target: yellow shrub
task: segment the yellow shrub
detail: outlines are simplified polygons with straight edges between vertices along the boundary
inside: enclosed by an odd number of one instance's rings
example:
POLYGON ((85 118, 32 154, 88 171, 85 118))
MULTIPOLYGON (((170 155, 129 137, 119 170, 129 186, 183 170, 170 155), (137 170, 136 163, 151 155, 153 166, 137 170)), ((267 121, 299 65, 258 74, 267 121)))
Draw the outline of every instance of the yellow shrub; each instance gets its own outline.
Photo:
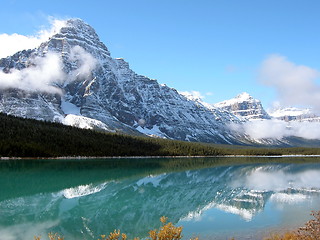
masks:
POLYGON ((149 236, 151 239, 152 240, 180 240, 182 237, 182 227, 176 227, 170 222, 166 224, 167 218, 163 216, 163 217, 159 218, 162 223, 162 227, 160 227, 157 231, 157 229, 149 231, 149 236))
POLYGON ((101 239, 97 239, 100 240, 117 240, 122 239, 120 240, 125 240, 127 239, 127 235, 123 233, 121 234, 120 230, 114 230, 114 232, 111 232, 107 238, 106 235, 101 235, 101 239), (120 237, 121 235, 121 239, 120 237))

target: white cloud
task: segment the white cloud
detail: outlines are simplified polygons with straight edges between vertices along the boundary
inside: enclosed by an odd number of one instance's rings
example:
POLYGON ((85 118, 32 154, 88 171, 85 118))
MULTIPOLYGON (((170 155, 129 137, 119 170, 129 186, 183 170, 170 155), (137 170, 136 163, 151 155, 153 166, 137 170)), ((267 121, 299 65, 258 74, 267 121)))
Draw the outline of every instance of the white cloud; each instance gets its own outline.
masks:
POLYGON ((229 125, 229 128, 233 131, 239 132, 239 133, 247 135, 254 139, 266 139, 270 138, 275 139, 280 139, 291 136, 299 137, 312 140, 313 139, 320 139, 320 122, 291 122, 289 123, 284 121, 278 120, 272 119, 274 120, 264 120, 250 121, 239 124, 234 123, 229 125))
POLYGON ((206 97, 203 95, 198 91, 179 91, 179 93, 189 99, 194 100, 202 100, 206 97))
POLYGON ((282 105, 288 105, 290 106, 301 105, 313 107, 315 110, 320 111, 320 85, 315 82, 320 77, 320 73, 319 71, 306 66, 301 65, 297 65, 289 61, 285 57, 278 55, 271 55, 262 63, 259 76, 262 83, 268 86, 270 86, 276 89, 279 99, 282 105))
POLYGON ((58 54, 49 52, 45 57, 37 57, 32 61, 32 66, 25 68, 21 70, 13 69, 8 73, 0 72, 0 89, 15 88, 31 92, 38 91, 52 93, 57 93, 61 94, 61 90, 54 85, 61 83, 66 77, 62 69, 62 62, 60 57, 58 54))
POLYGON ((0 35, 0 58, 3 58, 14 54, 19 51, 26 49, 32 49, 39 46, 42 42, 46 41, 50 38, 49 37, 58 32, 66 23, 65 21, 51 18, 49 18, 49 19, 51 26, 49 29, 45 29, 41 30, 35 35, 28 36, 22 35, 15 33, 10 35, 5 33, 1 34, 0 35))
POLYGON ((61 56, 57 53, 49 52, 43 57, 36 57, 28 63, 30 66, 21 70, 12 68, 9 73, 0 72, 0 89, 15 88, 30 92, 40 91, 41 92, 54 93, 62 94, 62 90, 58 86, 67 81, 69 83, 75 80, 79 77, 84 78, 88 77, 93 69, 96 67, 97 61, 92 55, 79 46, 74 46, 70 52, 70 61, 75 61, 78 67, 67 75, 63 70, 63 65, 61 56))
POLYGON ((260 139, 269 138, 280 139, 287 135, 287 126, 285 122, 284 121, 276 120, 260 120, 262 121, 256 120, 258 121, 249 121, 244 123, 238 124, 231 124, 229 127, 234 131, 245 134, 249 136, 254 139, 260 139))
MULTIPOLYGON (((284 56, 276 55, 270 55, 262 64, 259 73, 260 81, 265 85, 273 87, 277 92, 278 98, 274 105, 275 109, 281 106, 301 106, 312 107, 314 111, 320 111, 320 85, 316 82, 320 77, 320 72, 317 70, 306 66, 298 65, 287 60, 284 56)), ((320 139, 320 122, 289 122, 273 119, 270 120, 264 120, 250 121, 239 124, 233 124, 229 125, 231 130, 247 135, 254 139, 279 139, 292 136, 308 139, 320 139)))
POLYGON ((308 139, 320 139, 320 123, 318 122, 294 122, 290 124, 293 132, 294 132, 294 136, 296 136, 308 139))
POLYGON ((74 71, 73 75, 83 77, 83 78, 87 77, 96 66, 97 64, 97 60, 89 53, 79 46, 76 46, 72 48, 70 52, 70 60, 78 63, 78 69, 74 71))
MULTIPOLYGON (((70 51, 69 60, 75 64, 76 68, 67 75, 63 70, 63 64, 61 56, 59 53, 49 52, 43 57, 36 56, 38 57, 28 59, 27 67, 21 70, 11 68, 9 73, 0 72, 0 89, 15 88, 30 92, 34 92, 36 91, 62 94, 62 90, 57 86, 65 82, 71 82, 75 80, 79 77, 83 78, 88 77, 97 64, 97 60, 89 53, 79 46, 75 46, 70 51)), ((48 19, 51 23, 50 29, 44 29, 38 32, 38 34, 34 36, 25 36, 17 34, 7 35, 9 34, 0 34, 0 57, 4 57, 25 49, 35 48, 43 42, 47 41, 51 36, 59 31, 62 27, 66 25, 66 21, 54 19, 48 19)))

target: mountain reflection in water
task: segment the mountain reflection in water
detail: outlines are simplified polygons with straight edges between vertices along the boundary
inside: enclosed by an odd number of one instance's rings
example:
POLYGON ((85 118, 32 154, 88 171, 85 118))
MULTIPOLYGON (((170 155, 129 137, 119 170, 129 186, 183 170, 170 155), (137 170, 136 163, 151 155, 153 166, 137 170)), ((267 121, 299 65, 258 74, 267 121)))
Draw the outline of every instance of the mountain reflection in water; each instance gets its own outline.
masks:
POLYGON ((308 219, 310 211, 320 205, 320 164, 256 164, 199 166, 186 164, 188 160, 183 160, 186 166, 180 168, 167 160, 129 160, 85 161, 55 160, 20 162, 0 161, 0 183, 2 187, 0 202, 0 236, 4 236, 8 239, 33 239, 34 234, 44 236, 49 232, 60 232, 68 239, 96 239, 102 234, 108 233, 116 229, 120 229, 131 237, 145 237, 149 230, 159 227, 159 217, 166 216, 174 223, 184 226, 185 236, 214 236, 228 232, 229 238, 249 229, 275 228, 281 225, 290 227, 302 224, 308 219), (289 216, 294 216, 295 221, 289 216))

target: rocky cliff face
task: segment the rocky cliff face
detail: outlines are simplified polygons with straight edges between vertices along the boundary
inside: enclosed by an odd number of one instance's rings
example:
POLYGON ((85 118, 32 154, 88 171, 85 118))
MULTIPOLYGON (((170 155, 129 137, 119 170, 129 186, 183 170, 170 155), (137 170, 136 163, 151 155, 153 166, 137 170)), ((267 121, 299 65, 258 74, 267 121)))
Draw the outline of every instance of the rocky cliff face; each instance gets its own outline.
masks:
POLYGON ((245 120, 264 119, 270 119, 270 117, 263 107, 260 100, 255 99, 247 93, 244 92, 235 97, 235 98, 214 104, 215 107, 228 111, 241 118, 245 120))
POLYGON ((238 118, 232 114, 214 107, 209 108, 200 102, 190 100, 180 94, 176 90, 160 84, 155 80, 137 74, 129 68, 129 64, 122 59, 112 59, 107 48, 99 39, 94 29, 80 19, 69 19, 58 33, 52 36, 48 41, 43 43, 36 49, 19 52, 12 56, 0 60, 0 77, 8 78, 12 76, 18 81, 16 85, 11 82, 0 90, 0 111, 19 116, 63 123, 90 128, 98 127, 110 131, 118 131, 133 134, 143 134, 181 140, 226 143, 238 143, 238 136, 234 136, 226 126, 232 122, 239 122, 238 118))

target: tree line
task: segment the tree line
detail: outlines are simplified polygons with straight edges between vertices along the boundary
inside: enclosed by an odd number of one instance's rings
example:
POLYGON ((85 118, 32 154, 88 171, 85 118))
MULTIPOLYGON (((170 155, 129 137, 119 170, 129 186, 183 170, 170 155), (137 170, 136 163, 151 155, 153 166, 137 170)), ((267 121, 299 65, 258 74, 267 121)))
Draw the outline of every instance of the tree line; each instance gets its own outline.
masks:
POLYGON ((73 156, 93 156, 97 157, 104 156, 212 156, 235 155, 267 155, 314 154, 320 154, 320 148, 266 148, 242 146, 244 147, 189 142, 147 137, 126 135, 118 133, 109 133, 67 126, 62 124, 16 117, 0 113, 0 157, 50 157, 73 156))

